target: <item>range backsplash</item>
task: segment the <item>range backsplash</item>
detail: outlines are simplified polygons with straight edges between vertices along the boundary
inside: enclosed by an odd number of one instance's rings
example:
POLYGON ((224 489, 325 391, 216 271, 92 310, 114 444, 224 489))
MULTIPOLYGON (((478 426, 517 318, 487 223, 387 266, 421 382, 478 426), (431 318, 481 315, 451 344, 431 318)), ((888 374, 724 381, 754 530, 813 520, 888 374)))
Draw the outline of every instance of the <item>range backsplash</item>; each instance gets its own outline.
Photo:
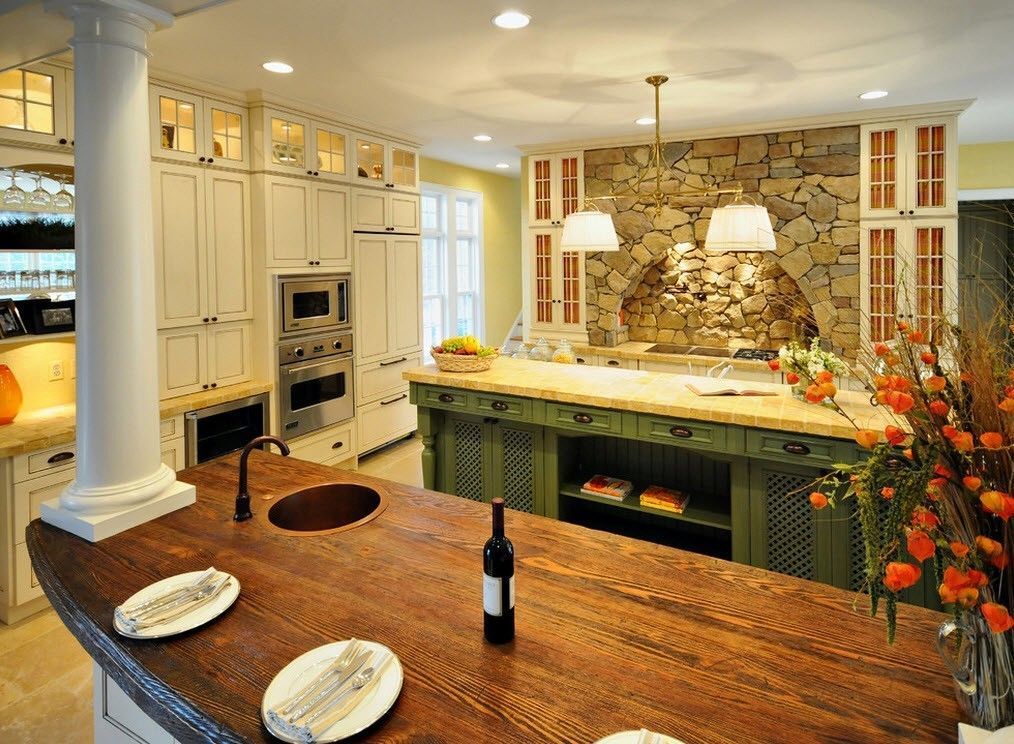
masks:
MULTIPOLYGON (((702 247, 713 208, 730 203, 732 196, 674 196, 657 214, 653 205, 626 198, 597 202, 601 209, 611 212, 622 244, 619 252, 588 255, 586 262, 589 341, 594 345, 614 346, 627 340, 775 348, 794 336, 818 332, 848 357, 853 357, 859 341, 859 127, 838 127, 665 144, 664 158, 687 184, 698 186, 743 184, 745 195, 768 208, 775 224, 777 251, 773 253, 707 254, 702 247)), ((649 160, 650 147, 640 146, 585 151, 585 196, 597 196, 620 192, 632 185, 649 160)), ((672 195, 681 188, 679 180, 663 181, 663 190, 672 195)))

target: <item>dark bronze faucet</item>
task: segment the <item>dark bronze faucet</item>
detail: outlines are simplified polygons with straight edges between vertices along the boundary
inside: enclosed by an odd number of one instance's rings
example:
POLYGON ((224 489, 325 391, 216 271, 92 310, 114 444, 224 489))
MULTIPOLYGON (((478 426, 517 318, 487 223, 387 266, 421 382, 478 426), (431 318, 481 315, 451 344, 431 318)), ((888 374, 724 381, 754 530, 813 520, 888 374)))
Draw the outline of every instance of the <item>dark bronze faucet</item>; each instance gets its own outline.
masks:
POLYGON ((280 450, 283 456, 288 456, 290 452, 288 445, 280 439, 272 435, 262 435, 251 440, 243 449, 239 462, 239 471, 238 490, 235 507, 234 521, 244 521, 253 517, 250 508, 250 497, 247 486, 248 478, 248 458, 251 450, 259 447, 263 444, 275 444, 280 450))

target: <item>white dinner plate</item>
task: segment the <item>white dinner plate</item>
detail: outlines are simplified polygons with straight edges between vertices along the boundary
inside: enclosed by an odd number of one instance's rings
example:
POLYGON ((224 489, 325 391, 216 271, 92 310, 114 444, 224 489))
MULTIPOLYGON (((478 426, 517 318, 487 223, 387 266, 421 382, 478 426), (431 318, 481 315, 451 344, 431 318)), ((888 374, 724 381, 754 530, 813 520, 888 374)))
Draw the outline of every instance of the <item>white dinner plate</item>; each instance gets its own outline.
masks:
MULTIPOLYGON (((594 744, 637 744, 640 734, 640 730, 633 730, 614 733, 599 740, 594 744)), ((659 734, 657 738, 660 738, 662 744, 684 744, 681 741, 665 735, 659 734)))
MULTIPOLYGON (((386 653, 392 657, 380 677, 365 694, 350 713, 326 729, 316 741, 322 744, 338 741, 359 733, 381 718, 392 706, 400 693, 403 682, 403 670, 399 659, 389 648, 376 642, 360 641, 362 649, 372 651, 371 664, 386 653)), ((267 711, 292 696, 309 683, 337 658, 350 641, 346 640, 327 644, 308 651, 295 659, 282 669, 273 679, 266 690, 262 701, 261 716, 265 726, 272 735, 285 742, 295 743, 299 741, 276 728, 269 719, 267 711)))
MULTIPOLYGON (((114 616, 113 624, 116 631, 124 636, 136 639, 156 639, 174 635, 194 629, 218 617, 235 602, 240 592, 240 583, 234 576, 230 575, 229 583, 215 599, 172 621, 137 631, 131 631, 114 616)), ((181 585, 195 581, 205 571, 194 571, 173 576, 154 583, 137 592, 125 601, 121 606, 130 606, 141 602, 181 585)))

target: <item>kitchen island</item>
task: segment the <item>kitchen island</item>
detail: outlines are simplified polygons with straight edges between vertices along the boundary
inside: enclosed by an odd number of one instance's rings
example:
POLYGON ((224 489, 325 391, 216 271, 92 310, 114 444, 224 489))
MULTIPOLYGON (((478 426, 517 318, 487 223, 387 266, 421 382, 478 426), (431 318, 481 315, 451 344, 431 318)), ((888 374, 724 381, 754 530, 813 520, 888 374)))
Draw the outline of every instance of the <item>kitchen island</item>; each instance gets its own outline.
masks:
POLYGON ((531 515, 508 511, 507 532, 516 549, 517 638, 503 647, 487 645, 482 636, 481 548, 489 533, 489 506, 256 451, 249 461, 254 520, 233 522, 237 457, 231 456, 181 472, 178 477, 197 486, 197 503, 101 542, 86 542, 36 519, 26 533, 35 569, 56 611, 110 679, 153 719, 151 729, 182 742, 270 741, 258 715, 262 693, 274 675, 297 655, 330 641, 352 637, 380 641, 397 653, 406 671, 403 689, 391 712, 358 740, 437 742, 591 742, 612 732, 645 726, 695 744, 762 742, 936 742, 954 740, 959 714, 948 677, 932 646, 941 614, 910 606, 899 607, 898 642, 887 646, 882 622, 852 608, 853 595, 831 587, 531 515), (243 586, 238 600, 223 616, 199 630, 161 641, 134 641, 112 631, 112 608, 152 581, 211 565, 235 575, 243 586), (386 495, 390 504, 376 519, 344 533, 295 537, 270 527, 264 517, 271 502, 301 486, 336 480, 369 485, 386 495))
MULTIPOLYGON (((699 377, 655 372, 504 359, 483 373, 446 373, 431 365, 406 372, 412 402, 418 406, 425 487, 483 502, 502 495, 509 507, 732 560, 854 590, 864 587, 864 554, 860 523, 847 509, 814 511, 807 500, 811 483, 838 463, 856 462, 863 454, 854 441, 855 426, 831 409, 793 399, 788 386, 760 382, 736 383, 775 394, 766 396, 698 396, 686 387, 699 377), (638 493, 650 484, 678 490, 691 496, 686 510, 680 515, 639 504, 638 493), (619 502, 583 493, 581 485, 596 473, 633 481, 635 492, 619 502)), ((885 409, 871 405, 865 393, 842 391, 837 398, 857 425, 879 430, 896 421, 885 409)), ((939 608, 930 571, 921 583, 904 593, 907 601, 939 608)))

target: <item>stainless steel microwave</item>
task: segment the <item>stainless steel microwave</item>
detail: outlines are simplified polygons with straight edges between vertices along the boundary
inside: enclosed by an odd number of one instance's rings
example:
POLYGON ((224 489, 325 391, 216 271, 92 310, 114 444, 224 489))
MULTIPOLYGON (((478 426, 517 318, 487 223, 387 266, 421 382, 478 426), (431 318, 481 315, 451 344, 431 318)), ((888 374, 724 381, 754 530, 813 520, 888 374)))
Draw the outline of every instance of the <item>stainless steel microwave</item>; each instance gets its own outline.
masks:
POLYGON ((308 331, 321 332, 332 332, 351 328, 350 302, 351 274, 344 273, 329 275, 277 276, 279 307, 279 338, 291 337, 308 331))

